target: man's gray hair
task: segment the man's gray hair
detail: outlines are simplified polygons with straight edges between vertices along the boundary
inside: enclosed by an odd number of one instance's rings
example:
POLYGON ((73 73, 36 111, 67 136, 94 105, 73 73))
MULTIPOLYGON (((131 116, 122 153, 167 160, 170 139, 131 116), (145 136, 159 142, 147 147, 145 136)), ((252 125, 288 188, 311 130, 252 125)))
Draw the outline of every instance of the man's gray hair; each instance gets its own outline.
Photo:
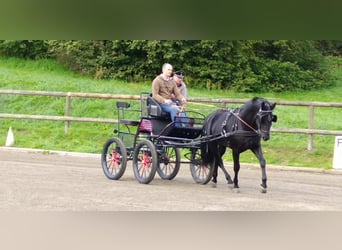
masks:
POLYGON ((166 69, 164 68, 168 66, 174 67, 169 63, 165 63, 162 65, 162 69, 166 69))

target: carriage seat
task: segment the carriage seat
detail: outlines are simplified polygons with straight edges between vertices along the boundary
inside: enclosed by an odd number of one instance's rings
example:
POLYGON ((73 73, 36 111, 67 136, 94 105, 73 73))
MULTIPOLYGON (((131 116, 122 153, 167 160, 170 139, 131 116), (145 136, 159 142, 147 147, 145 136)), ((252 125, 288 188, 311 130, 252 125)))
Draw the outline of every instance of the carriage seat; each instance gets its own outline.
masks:
POLYGON ((119 101, 117 102, 116 103, 116 107, 119 112, 121 112, 121 116, 123 119, 119 119, 119 123, 122 124, 132 126, 137 126, 139 125, 139 121, 136 121, 124 119, 124 114, 124 110, 129 108, 131 106, 130 103, 125 102, 121 102, 119 101))
POLYGON ((150 94, 147 98, 147 114, 150 116, 154 117, 158 117, 163 118, 167 120, 171 120, 170 115, 169 113, 162 111, 162 109, 160 105, 152 96, 152 94, 150 94))

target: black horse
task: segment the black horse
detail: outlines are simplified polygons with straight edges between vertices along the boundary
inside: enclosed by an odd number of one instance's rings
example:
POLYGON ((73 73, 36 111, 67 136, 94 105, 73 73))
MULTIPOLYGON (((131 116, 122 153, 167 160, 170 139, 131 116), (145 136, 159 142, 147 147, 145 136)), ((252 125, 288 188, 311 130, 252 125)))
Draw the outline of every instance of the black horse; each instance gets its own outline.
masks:
POLYGON ((277 121, 277 116, 272 113, 277 103, 270 104, 266 99, 255 97, 240 108, 233 110, 223 109, 215 111, 206 118, 203 126, 202 135, 203 138, 210 138, 201 144, 201 150, 202 164, 206 165, 210 164, 214 169, 212 181, 216 184, 218 167, 222 169, 229 184, 234 184, 234 188, 239 188, 238 181, 238 174, 240 167, 239 157, 241 153, 249 149, 255 154, 259 161, 262 171, 262 178, 261 191, 265 193, 267 188, 266 163, 262 151, 261 142, 261 138, 266 141, 270 139, 270 131, 272 123, 277 121), (222 159, 227 147, 231 148, 234 162, 234 179, 233 181, 224 166, 222 159))

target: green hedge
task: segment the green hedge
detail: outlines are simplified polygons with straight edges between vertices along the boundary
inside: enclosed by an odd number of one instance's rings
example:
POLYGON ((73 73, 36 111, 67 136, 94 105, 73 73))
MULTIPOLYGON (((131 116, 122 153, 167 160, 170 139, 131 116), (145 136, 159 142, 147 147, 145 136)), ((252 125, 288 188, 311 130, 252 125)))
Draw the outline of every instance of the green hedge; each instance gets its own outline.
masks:
POLYGON ((51 57, 55 58, 61 63, 82 74, 105 79, 116 79, 134 82, 150 81, 161 72, 161 65, 166 62, 171 63, 176 70, 181 69, 186 72, 186 80, 190 87, 213 89, 232 89, 244 92, 265 91, 304 90, 316 88, 323 88, 334 84, 334 80, 331 76, 329 64, 329 60, 324 55, 336 53, 341 43, 322 41, 268 40, 173 40, 169 41, 157 40, 110 40, 66 41, 54 40, 38 41, 34 40, 8 41, 0 41, 0 54, 7 56, 16 56, 26 58, 34 58, 51 57))

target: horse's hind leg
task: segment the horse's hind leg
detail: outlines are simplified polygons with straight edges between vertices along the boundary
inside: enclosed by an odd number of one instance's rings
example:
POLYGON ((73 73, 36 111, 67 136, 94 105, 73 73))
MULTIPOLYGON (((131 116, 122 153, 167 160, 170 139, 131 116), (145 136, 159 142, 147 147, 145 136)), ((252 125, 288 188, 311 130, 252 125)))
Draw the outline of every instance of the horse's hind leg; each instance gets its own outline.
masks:
POLYGON ((217 182, 218 170, 218 168, 215 160, 213 175, 212 178, 212 183, 213 181, 216 185, 217 182))
POLYGON ((221 168, 225 175, 226 181, 227 179, 228 184, 232 184, 233 182, 231 178, 231 177, 226 169, 225 170, 224 164, 222 158, 226 151, 226 147, 222 145, 219 145, 218 149, 218 153, 216 158, 218 163, 217 165, 221 168))
POLYGON ((225 168, 221 157, 220 156, 218 166, 221 168, 225 175, 226 181, 227 179, 228 184, 233 184, 233 182, 231 178, 231 177, 228 172, 225 168))
POLYGON ((234 184, 234 188, 239 188, 238 181, 238 174, 240 169, 240 165, 239 161, 240 153, 237 151, 233 150, 233 154, 234 166, 234 181, 233 179, 234 184))

